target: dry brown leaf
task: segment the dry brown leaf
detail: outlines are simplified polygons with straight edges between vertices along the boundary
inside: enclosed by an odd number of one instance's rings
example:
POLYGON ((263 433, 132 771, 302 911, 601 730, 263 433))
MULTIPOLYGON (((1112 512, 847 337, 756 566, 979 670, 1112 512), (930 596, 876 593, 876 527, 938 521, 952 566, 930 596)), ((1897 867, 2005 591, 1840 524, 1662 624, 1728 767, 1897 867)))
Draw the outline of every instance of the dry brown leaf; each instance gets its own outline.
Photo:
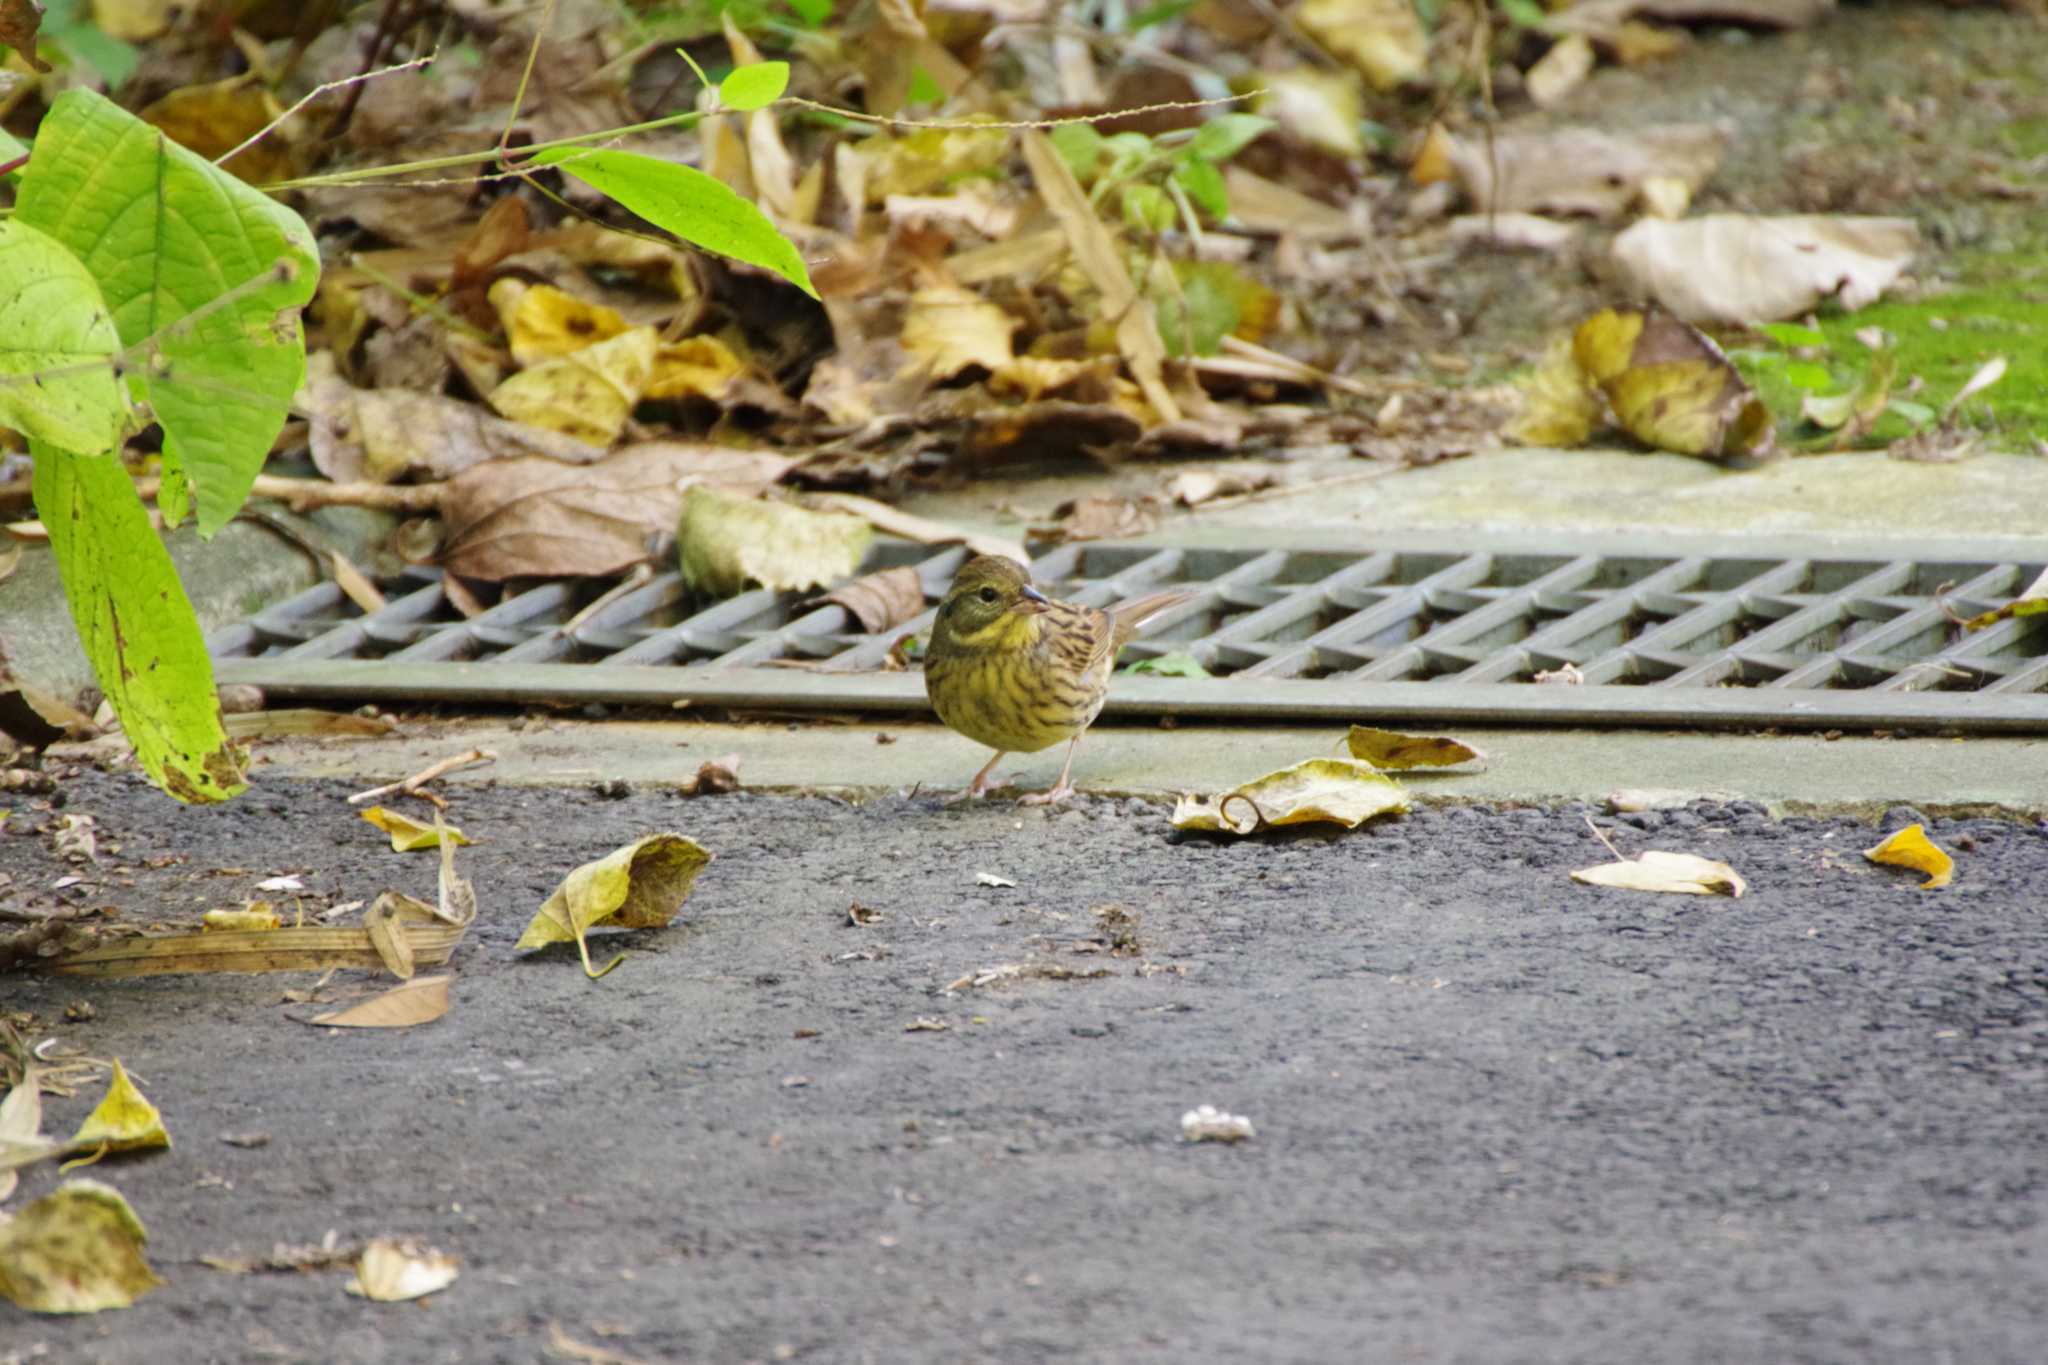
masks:
MULTIPOLYGON (((1358 75, 1349 71, 1332 71, 1310 66, 1298 66, 1287 70, 1261 72, 1262 93, 1252 106, 1254 112, 1274 120, 1285 131, 1319 149, 1343 158, 1362 156, 1366 150, 1361 126, 1366 114, 1358 75)), ((1233 218, 1243 221, 1242 208, 1233 190, 1230 199, 1233 218)), ((1326 213, 1337 212, 1312 200, 1326 213)))
POLYGON ((1830 298, 1851 312, 1873 302, 1900 277, 1918 248, 1918 231, 1911 219, 1812 215, 1771 217, 1718 213, 1677 223, 1644 218, 1616 237, 1612 253, 1635 289, 1650 296, 1679 316, 1693 322, 1769 322, 1802 316, 1830 298))
POLYGON ((1614 424, 1657 449, 1751 465, 1777 455, 1775 420, 1713 341, 1686 322, 1656 307, 1643 310, 1604 309, 1581 324, 1573 335, 1572 358, 1605 401, 1614 424))
MULTIPOLYGON (((138 116, 177 143, 213 162, 274 122, 284 110, 254 75, 243 75, 212 83, 175 90, 141 110, 138 116)), ((222 168, 253 185, 289 178, 297 172, 288 124, 271 130, 262 139, 222 163, 222 168)))
POLYGON ((314 465, 332 481, 390 483, 410 474, 444 478, 485 461, 526 456, 546 456, 560 462, 587 463, 604 457, 603 448, 524 424, 491 416, 475 403, 405 390, 358 390, 337 376, 331 354, 322 351, 308 358, 307 381, 297 400, 312 416, 309 438, 314 465))
POLYGON ((1550 109, 1581 85, 1591 73, 1596 61, 1596 54, 1590 40, 1582 34, 1572 34, 1558 40, 1525 72, 1525 85, 1530 98, 1539 108, 1550 109))
POLYGON ((821 600, 837 603, 858 619, 864 631, 871 634, 878 633, 908 621, 921 614, 925 606, 925 596, 916 568, 903 566, 865 575, 826 594, 821 600))
POLYGON ((1608 42, 1631 20, 1654 19, 1674 23, 1692 22, 1747 25, 1780 30, 1812 26, 1835 8, 1836 0, 1583 0, 1546 18, 1553 28, 1583 33, 1608 42))
POLYGON ((951 286, 936 286, 916 291, 911 297, 900 337, 903 349, 929 379, 947 380, 976 365, 993 373, 1012 361, 1011 335, 1019 323, 1005 311, 970 291, 951 286))
POLYGON ((1152 309, 1144 305, 1111 235, 1100 221, 1090 200, 1043 133, 1033 128, 1023 134, 1022 147, 1037 190, 1066 233, 1077 261, 1101 297, 1101 316, 1115 323, 1118 349, 1158 420, 1177 421, 1182 411, 1164 383, 1165 345, 1159 334, 1152 309))
POLYGON ((1640 199, 1645 180, 1671 177, 1695 192, 1720 164, 1732 135, 1727 127, 1710 124, 1673 124, 1620 134, 1576 126, 1548 132, 1502 133, 1490 141, 1481 137, 1453 138, 1450 158, 1469 197, 1480 210, 1585 214, 1603 220, 1618 219, 1640 199))
POLYGON ((1159 510, 1155 500, 1102 495, 1088 495, 1062 505, 1055 511, 1060 521, 1051 525, 1034 528, 1034 533, 1044 538, 1067 542, 1103 539, 1126 539, 1147 534, 1158 526, 1159 510))
MULTIPOLYGON (((197 932, 119 939, 42 964, 42 969, 54 975, 106 978, 185 972, 257 972, 323 970, 330 967, 381 968, 384 961, 363 928, 311 926, 252 932, 197 932)), ((429 966, 444 964, 464 930, 440 924, 411 924, 402 930, 415 964, 429 966)))
POLYGON ((608 446, 619 436, 632 410, 645 394, 660 343, 653 327, 638 327, 557 358, 538 363, 510 377, 487 397, 491 406, 507 418, 597 446, 608 446))
POLYGON ((1635 857, 1571 872, 1572 879, 1586 884, 1645 891, 1685 894, 1742 896, 1747 890, 1746 881, 1727 864, 1692 854, 1649 850, 1635 857))
POLYGON ((1293 11, 1295 22, 1327 50, 1359 71, 1377 90, 1385 92, 1423 77, 1427 65, 1428 39, 1412 0, 1303 0, 1293 11))
POLYGON ((407 1028, 444 1017, 450 1007, 448 991, 452 976, 444 974, 409 980, 349 1007, 315 1016, 306 1022, 316 1025, 335 1027, 378 1028, 407 1028))
POLYGON ((658 441, 628 446, 582 469, 543 459, 510 460, 467 470, 450 482, 442 507, 447 529, 438 560, 450 573, 494 582, 517 576, 611 575, 648 559, 676 528, 686 489, 702 482, 749 494, 771 486, 796 462, 787 457, 704 444, 658 441))

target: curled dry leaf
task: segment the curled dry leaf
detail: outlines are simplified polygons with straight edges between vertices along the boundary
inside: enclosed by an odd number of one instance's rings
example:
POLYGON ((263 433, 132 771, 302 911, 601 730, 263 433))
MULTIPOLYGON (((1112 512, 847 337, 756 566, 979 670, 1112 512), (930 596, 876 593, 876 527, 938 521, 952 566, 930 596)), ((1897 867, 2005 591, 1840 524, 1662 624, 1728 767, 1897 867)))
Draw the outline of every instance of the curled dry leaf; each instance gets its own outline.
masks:
POLYGON ((18 1182, 17 1168, 42 1160, 63 1150, 63 1145, 41 1135, 40 1071, 31 1065, 0 1101, 0 1203, 11 1196, 18 1182))
POLYGON ((1404 790, 1368 763, 1353 759, 1321 758, 1307 760, 1256 779, 1220 796, 1208 799, 1184 794, 1177 803, 1171 817, 1175 829, 1249 834, 1265 828, 1304 823, 1337 823, 1349 830, 1380 814, 1405 813, 1410 807, 1404 790))
POLYGON ((654 441, 633 445, 582 469, 543 459, 508 461, 467 471, 451 482, 442 508, 448 531, 439 550, 440 565, 453 574, 495 582, 516 576, 612 575, 643 561, 676 527, 686 490, 702 482, 753 493, 772 485, 796 462, 787 457, 684 442, 654 441))
POLYGON ((679 794, 700 796, 731 793, 740 787, 738 769, 741 760, 739 754, 731 753, 704 762, 693 776, 679 787, 679 794))
POLYGON ((514 359, 522 368, 565 356, 627 332, 631 327, 616 310, 584 300, 551 285, 533 285, 509 275, 496 281, 488 291, 489 301, 498 314, 514 359))
POLYGON ((346 1287, 347 1293, 376 1301, 395 1302, 416 1299, 447 1288, 459 1275, 459 1262, 451 1255, 409 1241, 377 1237, 365 1245, 356 1265, 354 1277, 346 1287))
POLYGON ((1486 756, 1479 750, 1451 737, 1414 735, 1363 726, 1353 725, 1347 734, 1346 745, 1352 757, 1362 760, 1381 770, 1447 767, 1482 759, 1486 756))
POLYGON ((623 953, 599 972, 591 967, 586 938, 587 929, 601 925, 631 929, 665 927, 682 907, 696 878, 713 856, 695 841, 671 832, 645 837, 572 871, 549 897, 519 938, 514 950, 524 951, 559 943, 576 943, 587 975, 595 979, 618 965, 623 953))
POLYGON ((1747 889, 1746 882, 1729 865, 1693 854, 1648 850, 1633 859, 1626 859, 1571 872, 1572 879, 1586 884, 1656 892, 1705 895, 1718 894, 1739 898, 1747 889))
POLYGON ((219 909, 206 911, 201 918, 203 928, 210 931, 270 931, 282 927, 281 917, 273 905, 267 902, 257 902, 247 907, 233 910, 219 909))
POLYGON ((1875 846, 1864 851, 1864 857, 1878 864, 1903 867, 1926 874, 1928 879, 1918 889, 1936 889, 1950 884, 1954 869, 1953 859, 1928 838, 1921 824, 1915 823, 1895 832, 1875 846))
POLYGON ((1802 316, 1829 298, 1851 312, 1873 302, 1900 277, 1918 248, 1918 231, 1912 219, 1813 215, 1770 217, 1718 213, 1676 223, 1644 218, 1614 240, 1613 256, 1635 288, 1692 322, 1772 322, 1802 316))
POLYGON ((753 583, 774 590, 805 589, 847 577, 856 571, 872 539, 872 528, 861 519, 837 513, 814 512, 789 504, 738 496, 700 484, 685 493, 677 535, 682 577, 690 590, 728 598, 753 583))
POLYGON ((94 1158, 105 1153, 168 1148, 173 1145, 158 1111, 133 1084, 119 1060, 115 1059, 107 1093, 83 1122, 68 1144, 69 1150, 92 1153, 94 1158))
POLYGON ((1183 1140, 1189 1142, 1213 1141, 1231 1143, 1247 1140, 1255 1135, 1255 1129, 1248 1117, 1229 1113, 1205 1104, 1185 1112, 1181 1117, 1180 1126, 1183 1140))
POLYGON ((1572 355, 1580 370, 1604 398, 1614 424, 1656 449, 1747 464, 1769 459, 1775 452, 1775 426, 1769 412, 1710 338, 1671 314, 1655 308, 1641 311, 1606 309, 1583 322, 1573 335, 1572 355))
MULTIPOLYGON (((198 932, 119 939, 51 961, 41 968, 54 975, 106 978, 184 972, 254 972, 322 970, 332 967, 379 968, 385 960, 364 928, 306 926, 256 932, 198 932)), ((444 924, 406 924, 403 933, 414 963, 428 966, 444 964, 464 930, 444 924)))
POLYGON ((865 575, 826 594, 819 600, 833 602, 844 608, 858 620, 866 633, 876 634, 902 624, 921 614, 925 606, 925 595, 916 568, 901 566, 865 575))
POLYGON ((11 1222, 0 1224, 0 1295, 25 1310, 50 1313, 86 1313, 125 1307, 161 1284, 142 1253, 147 1231, 124 1198, 111 1187, 88 1178, 69 1181, 21 1211, 11 1222))
POLYGON ((467 846, 471 841, 457 828, 440 823, 438 819, 434 825, 423 824, 402 813, 378 806, 361 810, 361 818, 388 834, 393 852, 406 852, 440 847, 446 842, 467 846))
POLYGON ((412 979, 346 1008, 317 1015, 306 1022, 331 1027, 381 1028, 405 1028, 439 1019, 450 1009, 448 990, 452 977, 444 974, 412 979))
POLYGON ((1007 312, 968 290, 952 286, 938 286, 917 290, 911 297, 902 328, 901 344, 914 366, 930 379, 946 380, 976 366, 993 372, 1003 369, 1013 358, 1011 335, 1019 324, 1007 312))

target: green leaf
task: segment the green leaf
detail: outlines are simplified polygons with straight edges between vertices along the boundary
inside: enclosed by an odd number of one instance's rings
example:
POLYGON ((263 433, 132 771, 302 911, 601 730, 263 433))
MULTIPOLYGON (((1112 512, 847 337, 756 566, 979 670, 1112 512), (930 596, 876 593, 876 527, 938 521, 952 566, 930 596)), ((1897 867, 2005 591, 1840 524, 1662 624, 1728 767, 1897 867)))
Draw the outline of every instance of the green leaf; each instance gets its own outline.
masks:
POLYGON ((1131 33, 1140 32, 1146 28, 1180 17, 1194 6, 1197 0, 1165 0, 1151 6, 1130 17, 1126 29, 1131 33))
POLYGON ((1101 173, 1101 178, 1115 180, 1131 175, 1142 167, 1156 155, 1156 149, 1151 138, 1143 133, 1127 132, 1109 136, 1104 139, 1104 146, 1111 159, 1107 169, 1101 173))
POLYGON ((1203 160, 1213 162, 1227 160, 1265 132, 1277 126, 1273 120, 1255 115, 1230 112, 1210 120, 1198 129, 1188 145, 1189 154, 1203 160))
POLYGON ((1784 366, 1783 374, 1787 382, 1803 390, 1820 390, 1831 386, 1834 381, 1831 371, 1824 365, 1815 362, 1794 361, 1784 366))
POLYGON ((935 104, 945 99, 945 93, 928 70, 921 66, 914 69, 909 87, 905 97, 907 104, 935 104))
POLYGON ((198 623, 168 554, 122 465, 114 459, 79 457, 32 439, 33 489, 37 511, 46 528, 78 634, 101 686, 150 780, 182 802, 223 801, 246 788, 238 758, 223 732, 211 668, 198 623))
POLYGON ((1499 0, 1499 7, 1504 18, 1517 27, 1548 31, 1550 25, 1547 13, 1537 0, 1499 0))
POLYGON ((1124 187, 1121 196, 1121 205, 1124 221, 1140 231, 1158 232, 1170 229, 1176 221, 1177 211, 1172 201, 1165 191, 1153 185, 1133 184, 1124 187))
POLYGON ((0 222, 0 425, 82 455, 103 456, 120 442, 126 409, 113 362, 120 340, 94 280, 76 256, 51 237, 17 218, 0 222))
POLYGON ((1936 414, 1931 407, 1907 399, 1893 398, 1888 401, 1888 410, 1901 418, 1917 429, 1926 426, 1934 421, 1936 414))
POLYGON ((811 29, 820 28, 833 15, 834 6, 831 0, 787 0, 788 6, 802 24, 811 29))
POLYGON ((1193 203, 1211 218, 1219 221, 1229 217, 1229 203, 1223 174, 1212 161, 1190 158, 1176 165, 1173 178, 1193 203))
POLYGON ((1813 347, 1827 349, 1828 339, 1821 331, 1795 324, 1769 322, 1756 325, 1755 329, 1786 348, 1813 347))
POLYGON ((96 25, 90 12, 90 0, 52 0, 45 8, 41 30, 42 41, 57 50, 66 63, 75 68, 81 64, 91 69, 110 90, 120 86, 140 63, 140 51, 130 43, 107 36, 96 25))
POLYGON ((699 248, 774 271, 814 298, 818 296, 796 247, 754 205, 713 177, 693 168, 630 152, 569 147, 539 152, 533 159, 536 164, 556 166, 657 225, 699 248))
POLYGON ((1048 139, 1077 182, 1086 187, 1092 183, 1107 152, 1106 140, 1092 125, 1083 123, 1057 125, 1048 135, 1048 139))
POLYGON ((1212 676, 1195 656, 1186 652, 1172 652, 1157 657, 1132 663, 1119 671, 1126 674, 1144 674, 1191 678, 1202 678, 1212 676))
POLYGON ((764 107, 780 97, 787 88, 790 71, 789 63, 780 61, 766 61, 736 68, 719 84, 719 102, 725 109, 736 111, 749 111, 764 107))
POLYGON ((125 349, 138 353, 126 373, 131 395, 150 404, 164 429, 164 463, 183 471, 192 484, 201 535, 215 534, 238 510, 284 422, 305 367, 298 313, 316 288, 319 258, 312 236, 297 214, 178 145, 99 95, 76 88, 59 96, 41 125, 17 202, 16 220, 42 229, 77 254, 100 288, 125 349))
POLYGON ((1158 328, 1171 356, 1214 355, 1223 337, 1237 327, 1242 315, 1225 272, 1198 268, 1187 271, 1181 280, 1178 297, 1164 289, 1154 293, 1153 300, 1158 328))

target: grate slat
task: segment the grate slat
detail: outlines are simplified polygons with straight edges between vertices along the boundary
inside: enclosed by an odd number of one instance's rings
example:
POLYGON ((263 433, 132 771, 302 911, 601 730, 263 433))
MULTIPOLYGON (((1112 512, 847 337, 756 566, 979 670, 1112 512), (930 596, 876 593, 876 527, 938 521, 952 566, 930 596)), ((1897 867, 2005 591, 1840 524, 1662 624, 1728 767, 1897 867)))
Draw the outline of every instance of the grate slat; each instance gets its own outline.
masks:
MULTIPOLYGON (((1122 676, 1104 714, 1283 720, 1501 721, 1581 724, 1927 728, 2048 733, 2048 617, 2016 617, 1971 634, 1954 624, 1955 609, 1989 610, 2041 578, 2041 563, 1871 549, 1737 546, 1644 542, 1627 549, 1406 537, 1394 544, 1304 548, 1095 543, 1062 545, 1034 564, 1036 578, 1050 593, 1101 607, 1170 587, 1191 599, 1154 618, 1125 661, 1192 654, 1214 677, 1122 676), (1538 685, 1538 674, 1569 678, 1578 685, 1538 685)), ((432 573, 413 569, 389 586, 386 607, 368 616, 327 583, 215 633, 208 641, 220 680, 254 683, 282 696, 503 703, 587 700, 796 710, 924 711, 917 671, 888 671, 892 644, 929 627, 936 601, 967 552, 879 542, 868 567, 912 566, 927 597, 926 611, 902 627, 866 636, 847 610, 809 595, 750 591, 699 608, 672 570, 638 583, 551 582, 508 596, 471 621, 460 618, 432 573)))

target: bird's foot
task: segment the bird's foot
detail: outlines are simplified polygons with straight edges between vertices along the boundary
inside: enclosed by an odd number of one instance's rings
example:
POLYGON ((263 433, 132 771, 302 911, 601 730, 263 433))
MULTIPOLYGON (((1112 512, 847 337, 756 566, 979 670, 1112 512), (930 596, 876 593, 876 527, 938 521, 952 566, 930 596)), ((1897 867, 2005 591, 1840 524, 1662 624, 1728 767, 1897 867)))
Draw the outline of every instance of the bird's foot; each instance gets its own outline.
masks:
POLYGON ((1068 782, 1062 781, 1046 791, 1026 794, 1018 799, 1018 805, 1023 806, 1055 805, 1075 795, 1075 790, 1068 782))

